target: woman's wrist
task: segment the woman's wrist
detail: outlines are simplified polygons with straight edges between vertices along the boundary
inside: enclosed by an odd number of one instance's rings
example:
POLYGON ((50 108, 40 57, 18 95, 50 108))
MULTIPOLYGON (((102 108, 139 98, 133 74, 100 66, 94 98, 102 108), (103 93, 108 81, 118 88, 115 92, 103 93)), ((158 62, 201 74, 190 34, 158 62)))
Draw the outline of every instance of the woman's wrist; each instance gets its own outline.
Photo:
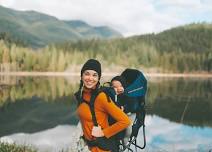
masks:
POLYGON ((92 130, 92 136, 97 137, 103 137, 104 135, 104 133, 102 129, 101 130, 101 126, 96 127, 98 126, 94 126, 92 130))

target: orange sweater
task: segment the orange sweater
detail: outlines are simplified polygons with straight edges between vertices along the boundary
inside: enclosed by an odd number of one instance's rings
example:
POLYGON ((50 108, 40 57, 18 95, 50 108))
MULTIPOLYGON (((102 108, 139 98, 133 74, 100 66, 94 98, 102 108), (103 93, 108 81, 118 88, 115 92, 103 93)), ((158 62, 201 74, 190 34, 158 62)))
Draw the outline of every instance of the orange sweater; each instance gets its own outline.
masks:
MULTIPOLYGON (((129 126, 131 122, 127 115, 118 107, 112 102, 108 102, 107 98, 105 93, 102 92, 96 97, 94 105, 95 109, 96 118, 98 123, 101 127, 103 130, 104 135, 108 138, 114 135, 129 126), (117 122, 110 126, 109 127, 108 120, 108 115, 111 115, 117 122)), ((90 134, 94 125, 92 120, 92 116, 90 110, 89 105, 83 102, 83 103, 78 106, 77 112, 81 122, 83 133, 86 139, 91 140, 95 138, 90 134)), ((83 99, 89 102, 90 100, 91 94, 90 90, 84 90, 83 95, 83 99)), ((105 152, 97 147, 92 147, 90 150, 93 152, 105 152)))

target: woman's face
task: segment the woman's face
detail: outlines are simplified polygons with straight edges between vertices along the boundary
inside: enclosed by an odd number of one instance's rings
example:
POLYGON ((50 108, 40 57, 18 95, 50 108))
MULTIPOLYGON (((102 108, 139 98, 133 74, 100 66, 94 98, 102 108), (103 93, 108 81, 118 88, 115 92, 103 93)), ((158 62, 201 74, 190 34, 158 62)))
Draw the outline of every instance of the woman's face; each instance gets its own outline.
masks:
POLYGON ((117 95, 123 93, 124 92, 124 88, 121 83, 120 81, 114 80, 112 81, 112 85, 117 95))
POLYGON ((93 70, 85 70, 82 75, 82 80, 85 87, 89 89, 95 89, 97 84, 99 80, 99 77, 97 72, 93 70))

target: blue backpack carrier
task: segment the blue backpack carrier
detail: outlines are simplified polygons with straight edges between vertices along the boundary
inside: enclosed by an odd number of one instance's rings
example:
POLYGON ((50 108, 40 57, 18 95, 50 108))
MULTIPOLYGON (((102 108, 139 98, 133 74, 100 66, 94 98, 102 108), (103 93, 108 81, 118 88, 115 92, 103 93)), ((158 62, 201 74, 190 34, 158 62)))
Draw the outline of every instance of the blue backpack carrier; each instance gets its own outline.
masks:
POLYGON ((127 148, 128 150, 129 151, 137 151, 137 147, 139 149, 144 149, 146 145, 145 128, 145 117, 146 113, 145 108, 145 98, 147 90, 147 80, 141 71, 140 71, 136 69, 125 69, 121 74, 121 76, 125 78, 127 84, 125 89, 124 94, 127 98, 126 107, 128 110, 127 112, 135 113, 136 115, 135 119, 133 123, 131 135, 127 145, 122 145, 120 151, 125 151, 127 148), (143 146, 139 146, 137 143, 137 138, 140 128, 142 128, 143 132, 143 146), (134 149, 131 148, 131 145, 134 145, 134 149))
POLYGON ((145 97, 147 89, 147 81, 145 77, 141 71, 134 69, 127 69, 122 72, 121 76, 125 78, 126 82, 126 87, 124 93, 124 94, 127 98, 126 99, 126 112, 128 112, 135 113, 140 111, 143 107, 145 104, 145 97))
MULTIPOLYGON (((131 135, 127 145, 123 144, 120 141, 120 147, 119 151, 124 151, 127 149, 131 151, 135 151, 129 147, 131 147, 131 145, 134 145, 136 150, 138 149, 136 148, 143 149, 144 149, 146 145, 145 128, 145 122, 144 124, 146 111, 145 110, 145 98, 147 90, 147 80, 142 72, 136 69, 128 69, 130 68, 126 69, 121 73, 121 77, 125 78, 126 84, 125 89, 123 94, 121 95, 120 100, 116 100, 115 95, 116 97, 115 92, 113 88, 105 87, 102 88, 107 95, 119 106, 123 106, 124 108, 124 112, 127 113, 134 113, 136 116, 133 123, 131 135), (143 130, 143 146, 139 146, 137 143, 137 138, 140 128, 144 129, 143 130)), ((124 130, 116 135, 118 138, 116 139, 122 139, 124 135, 124 130)), ((112 121, 110 120, 113 124, 114 123, 113 118, 112 121)))

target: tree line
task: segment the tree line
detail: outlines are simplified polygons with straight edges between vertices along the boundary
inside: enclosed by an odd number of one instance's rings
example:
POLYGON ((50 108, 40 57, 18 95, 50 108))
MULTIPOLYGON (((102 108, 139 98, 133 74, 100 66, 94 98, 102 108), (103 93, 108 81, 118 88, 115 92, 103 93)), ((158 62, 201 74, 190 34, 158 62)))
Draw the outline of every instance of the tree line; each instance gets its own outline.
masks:
POLYGON ((31 48, 18 45, 15 43, 10 43, 10 45, 3 40, 0 41, 0 64, 1 66, 0 71, 63 71, 71 67, 79 67, 87 58, 97 58, 108 68, 116 66, 121 67, 131 67, 140 69, 151 70, 155 72, 179 72, 183 73, 190 72, 212 72, 212 30, 211 26, 202 26, 194 24, 194 25, 187 26, 174 29, 157 34, 152 34, 141 36, 137 36, 126 38, 103 40, 96 39, 73 42, 68 42, 49 45, 44 48, 37 49, 35 50, 31 48))

